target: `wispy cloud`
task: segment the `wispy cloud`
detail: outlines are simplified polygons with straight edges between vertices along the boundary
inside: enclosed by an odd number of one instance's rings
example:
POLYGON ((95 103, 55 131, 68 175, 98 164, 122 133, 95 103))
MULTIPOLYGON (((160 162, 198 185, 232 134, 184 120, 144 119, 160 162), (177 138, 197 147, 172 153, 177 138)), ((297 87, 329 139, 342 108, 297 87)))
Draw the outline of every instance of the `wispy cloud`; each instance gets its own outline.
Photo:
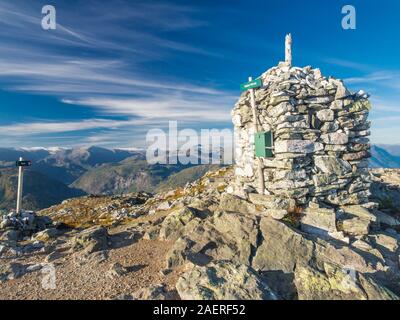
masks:
POLYGON ((76 121, 62 122, 40 122, 20 123, 0 126, 0 134, 4 136, 21 136, 41 134, 45 134, 67 132, 81 131, 86 130, 103 128, 110 129, 116 129, 122 126, 131 125, 135 123, 135 120, 126 121, 122 121, 99 119, 93 119, 89 120, 76 121))
POLYGON ((376 71, 362 76, 356 77, 347 78, 345 82, 352 84, 363 84, 368 83, 368 84, 372 83, 389 86, 396 87, 398 87, 400 83, 400 71, 379 70, 381 71, 376 71))
POLYGON ((225 96, 219 97, 212 97, 200 95, 196 96, 192 96, 182 95, 155 95, 145 98, 130 98, 126 99, 116 98, 91 98, 80 100, 63 100, 64 103, 94 107, 99 108, 107 115, 112 115, 135 116, 144 119, 151 119, 152 121, 165 120, 174 120, 188 122, 226 122, 230 121, 230 114, 229 110, 234 101, 234 97, 225 96))
POLYGON ((35 122, 23 122, 0 126, 0 134, 4 137, 21 137, 26 134, 40 136, 55 134, 95 130, 95 134, 81 136, 87 142, 100 143, 102 138, 112 141, 109 137, 110 131, 116 136, 116 128, 126 138, 141 134, 153 126, 159 126, 168 119, 184 122, 229 122, 229 109, 233 101, 230 93, 213 87, 189 82, 182 78, 146 72, 145 64, 167 60, 175 52, 191 55, 205 55, 219 58, 219 55, 204 48, 175 40, 174 33, 207 25, 200 19, 196 18, 197 9, 191 6, 139 1, 133 5, 128 1, 105 2, 100 6, 92 0, 82 1, 78 0, 73 6, 57 5, 57 30, 45 31, 40 28, 41 17, 39 5, 28 1, 0 3, 0 35, 3 40, 0 44, 0 85, 3 89, 57 97, 63 104, 91 108, 96 114, 95 118, 76 121, 45 119, 35 122), (140 125, 143 132, 137 132, 140 125))
POLYGON ((344 59, 336 58, 326 58, 321 60, 323 61, 323 62, 337 66, 348 68, 354 70, 362 71, 366 72, 370 72, 374 70, 374 67, 369 65, 357 62, 344 59))

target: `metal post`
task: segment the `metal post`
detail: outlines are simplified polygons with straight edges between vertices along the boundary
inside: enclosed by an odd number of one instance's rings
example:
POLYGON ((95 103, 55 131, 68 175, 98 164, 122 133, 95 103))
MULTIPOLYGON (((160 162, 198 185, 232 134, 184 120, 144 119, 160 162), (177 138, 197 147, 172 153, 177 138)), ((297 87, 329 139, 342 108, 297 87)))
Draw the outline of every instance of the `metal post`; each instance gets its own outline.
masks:
MULTIPOLYGON (((17 196, 17 206, 16 210, 17 214, 19 214, 21 210, 22 202, 23 184, 23 167, 19 165, 18 185, 17 196)), ((19 161, 23 161, 23 158, 21 157, 20 156, 19 161)))
MULTIPOLYGON (((253 117, 254 121, 253 122, 255 134, 259 131, 257 113, 256 106, 255 93, 254 89, 250 89, 251 104, 252 108, 253 117)), ((263 166, 262 159, 256 157, 258 164, 258 168, 259 186, 259 190, 260 194, 264 194, 265 192, 265 187, 263 170, 263 166)), ((253 81, 252 77, 249 77, 249 82, 253 81)))

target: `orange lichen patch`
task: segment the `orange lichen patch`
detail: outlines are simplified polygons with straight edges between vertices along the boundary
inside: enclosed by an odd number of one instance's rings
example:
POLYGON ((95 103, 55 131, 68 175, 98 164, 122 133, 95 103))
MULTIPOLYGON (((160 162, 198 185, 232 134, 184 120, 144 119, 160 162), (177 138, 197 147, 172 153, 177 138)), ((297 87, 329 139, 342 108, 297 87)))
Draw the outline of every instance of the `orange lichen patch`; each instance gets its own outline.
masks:
POLYGON ((292 209, 294 210, 289 211, 288 216, 287 214, 283 220, 284 221, 297 228, 298 227, 302 216, 304 211, 302 207, 296 206, 292 209))

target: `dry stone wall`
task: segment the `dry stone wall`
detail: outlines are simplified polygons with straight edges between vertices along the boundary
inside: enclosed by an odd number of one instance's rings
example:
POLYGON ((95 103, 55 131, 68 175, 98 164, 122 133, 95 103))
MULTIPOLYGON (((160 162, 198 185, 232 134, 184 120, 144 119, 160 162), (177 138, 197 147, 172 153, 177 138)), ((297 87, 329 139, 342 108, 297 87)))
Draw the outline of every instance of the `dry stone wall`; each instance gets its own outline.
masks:
MULTIPOLYGON (((371 107, 367 95, 363 91, 353 94, 346 88, 341 80, 323 77, 319 69, 291 67, 281 62, 277 67, 273 67, 261 76, 263 87, 256 90, 256 98, 258 127, 264 131, 272 131, 274 136, 274 158, 262 158, 266 195, 273 195, 284 198, 294 198, 298 205, 306 205, 311 201, 336 206, 368 203, 370 182, 367 170, 370 153, 369 131, 370 127, 368 116, 371 107)), ((236 139, 235 146, 236 167, 235 179, 230 188, 231 192, 247 198, 249 193, 258 192, 257 160, 255 162, 254 126, 249 92, 244 92, 232 111, 236 139)))

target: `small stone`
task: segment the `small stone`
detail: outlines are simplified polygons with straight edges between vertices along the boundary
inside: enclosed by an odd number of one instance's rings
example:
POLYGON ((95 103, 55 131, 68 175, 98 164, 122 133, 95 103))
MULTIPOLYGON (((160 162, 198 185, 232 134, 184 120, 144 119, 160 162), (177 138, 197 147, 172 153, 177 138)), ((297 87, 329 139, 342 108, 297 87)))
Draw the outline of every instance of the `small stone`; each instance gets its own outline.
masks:
POLYGON ((51 239, 56 238, 58 235, 58 230, 54 228, 50 229, 47 229, 38 233, 34 236, 34 239, 37 240, 45 242, 50 240, 51 239))
POLYGON ((250 193, 249 196, 249 201, 256 205, 262 206, 268 209, 274 209, 293 210, 295 206, 295 200, 293 199, 287 198, 283 198, 272 195, 263 195, 254 193, 250 193))
POLYGON ((275 144, 275 153, 312 153, 323 150, 323 146, 321 143, 311 142, 313 141, 299 140, 285 140, 283 141, 277 141, 275 144))
POLYGON ((316 156, 315 158, 314 156, 315 165, 322 173, 337 174, 335 175, 341 176, 348 173, 352 171, 352 167, 349 163, 335 157, 331 156, 316 156))
POLYGON ((62 256, 60 252, 59 251, 55 251, 46 256, 45 261, 46 262, 52 262, 57 260, 61 258, 62 256))
POLYGON ((336 215, 335 210, 326 208, 307 208, 304 213, 303 217, 301 219, 301 227, 302 231, 310 233, 319 235, 326 236, 330 233, 336 232, 336 215))
POLYGON ((343 83, 338 81, 337 83, 338 83, 337 91, 336 93, 335 100, 342 99, 343 99, 351 95, 350 91, 343 85, 343 83))
POLYGON ((40 270, 44 267, 40 264, 33 264, 35 265, 31 265, 26 268, 26 272, 30 273, 31 272, 35 272, 40 270))
POLYGON ((163 284, 157 284, 159 285, 155 285, 148 287, 140 289, 133 294, 133 298, 136 300, 170 300, 173 298, 172 294, 168 292, 165 285, 163 284))
POLYGON ((11 220, 9 219, 5 219, 1 221, 0 226, 0 230, 3 230, 7 228, 12 226, 13 225, 11 220))
POLYGON ((273 219, 278 220, 282 220, 288 213, 288 211, 287 210, 277 209, 268 209, 267 211, 266 209, 266 214, 272 217, 273 219))
POLYGON ((0 245, 0 256, 7 252, 8 251, 8 247, 4 245, 0 245))
POLYGON ((172 271, 172 269, 166 268, 168 269, 164 269, 160 270, 160 274, 163 276, 165 276, 171 273, 172 271))
POLYGON ((223 194, 221 197, 220 204, 219 206, 221 210, 230 212, 251 213, 255 213, 256 210, 255 205, 245 200, 235 196, 228 194, 223 194))
POLYGON ((344 134, 346 133, 334 132, 336 133, 330 133, 321 135, 321 139, 322 139, 324 143, 328 144, 337 145, 344 145, 348 143, 348 135, 344 134))
POLYGON ((348 153, 343 155, 343 160, 350 161, 360 160, 361 159, 368 158, 371 156, 370 152, 366 151, 359 151, 361 152, 352 153, 348 153))
POLYGON ((158 238, 159 234, 159 230, 160 231, 158 227, 154 226, 155 227, 151 228, 144 233, 143 238, 145 240, 153 240, 157 238, 158 238))
POLYGON ((130 294, 121 294, 114 298, 114 300, 119 300, 123 301, 124 300, 134 300, 133 296, 130 294))
POLYGON ((128 272, 128 270, 119 263, 114 263, 111 267, 109 271, 108 272, 108 276, 112 278, 119 277, 126 275, 128 272))
POLYGON ((164 211, 169 210, 171 206, 169 201, 164 201, 166 202, 162 202, 157 208, 157 211, 164 211))
POLYGON ((18 230, 6 230, 1 237, 3 239, 9 241, 16 241, 20 240, 22 235, 20 231, 18 230))
POLYGON ((329 109, 324 109, 326 110, 322 110, 318 111, 316 115, 319 120, 325 122, 329 122, 334 121, 334 113, 333 111, 329 109))

